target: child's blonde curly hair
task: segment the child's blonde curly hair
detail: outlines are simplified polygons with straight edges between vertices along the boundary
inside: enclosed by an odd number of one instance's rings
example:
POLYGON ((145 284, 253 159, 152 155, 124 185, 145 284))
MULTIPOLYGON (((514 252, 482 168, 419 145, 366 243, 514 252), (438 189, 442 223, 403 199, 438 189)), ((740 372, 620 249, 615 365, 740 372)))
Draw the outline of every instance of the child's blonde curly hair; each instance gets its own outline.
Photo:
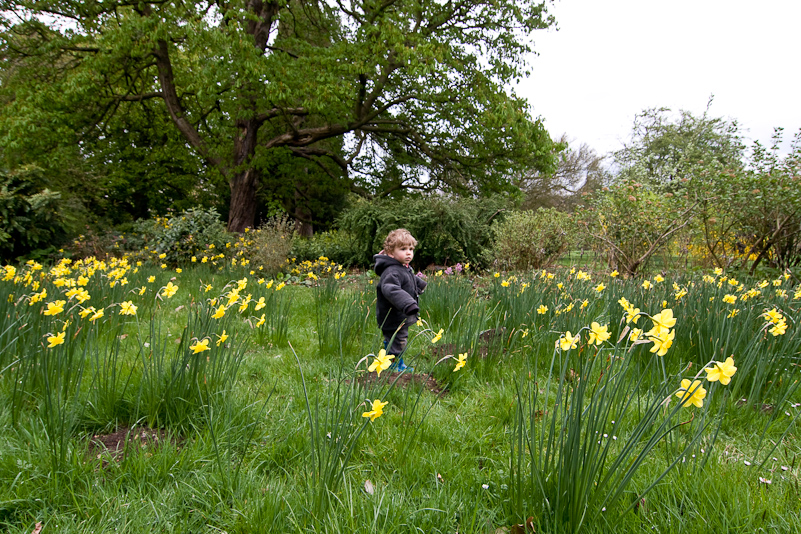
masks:
POLYGON ((385 252, 392 252, 399 247, 406 245, 414 247, 417 246, 417 241, 408 230, 404 228, 400 228, 390 232, 384 242, 383 247, 385 252))

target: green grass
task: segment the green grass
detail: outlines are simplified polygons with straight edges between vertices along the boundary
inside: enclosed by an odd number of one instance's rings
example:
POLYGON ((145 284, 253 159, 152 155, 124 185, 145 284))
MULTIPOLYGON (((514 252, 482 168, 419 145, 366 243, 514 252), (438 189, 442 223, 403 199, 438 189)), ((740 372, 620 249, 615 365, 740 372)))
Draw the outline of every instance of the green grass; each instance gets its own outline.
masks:
MULTIPOLYGON (((721 296, 734 289, 686 277, 675 281, 689 293, 676 301, 671 279, 645 291, 638 282, 600 278, 582 282, 562 271, 551 280, 521 273, 505 287, 500 284, 509 277, 433 278, 420 303, 427 328, 414 327, 407 362, 450 387, 439 397, 414 385, 405 391, 383 378, 371 386, 352 381, 367 368, 358 361, 381 347, 373 312, 374 286, 364 277, 350 276, 331 287, 286 286, 278 293, 244 271, 221 274, 189 269, 179 274, 147 266, 127 274, 127 288, 109 287, 106 271, 99 270, 86 286, 93 298, 84 304, 105 307, 105 318, 91 325, 50 277, 32 273, 40 289, 21 279, 0 282, 0 413, 0 530, 27 534, 41 521, 44 532, 495 532, 536 515, 537 532, 567 532, 570 526, 533 509, 516 510, 512 502, 510 460, 520 385, 530 385, 552 404, 557 396, 544 387, 555 343, 566 329, 575 333, 595 320, 608 326, 615 342, 627 328, 618 300, 622 295, 644 311, 655 315, 665 299, 677 318, 676 341, 659 363, 648 368, 650 344, 619 351, 642 382, 641 399, 651 398, 666 379, 692 378, 709 359, 745 361, 729 386, 709 385, 704 409, 681 408, 676 417, 681 424, 647 454, 619 501, 582 526, 581 532, 708 532, 801 531, 801 446, 794 421, 801 411, 797 382, 801 360, 798 303, 792 288, 781 298, 770 285, 757 297, 735 306, 743 310, 732 320, 721 296), (290 311, 255 326, 262 313, 272 314, 277 307, 239 312, 235 303, 219 321, 207 299, 219 297, 225 285, 249 277, 243 296, 282 296, 290 311), (168 438, 157 445, 131 441, 124 454, 113 458, 89 447, 93 435, 148 424, 164 429, 168 438), (767 335, 761 313, 776 306, 790 319, 785 336, 767 335), (713 423, 641 501, 636 497, 663 473, 706 418, 713 423), (388 402, 381 417, 370 423, 360 415, 376 397, 388 402), (48 350, 45 334, 58 332, 71 312, 66 343, 48 350), (69 300, 64 312, 52 317, 40 313, 47 302, 69 300), (171 279, 181 288, 173 298, 156 299, 154 294, 171 279), (115 305, 129 299, 140 307, 135 317, 120 316, 115 305), (440 357, 467 351, 468 365, 454 374, 454 360, 440 357), (193 354, 191 346, 208 336, 212 350, 193 354), (67 358, 43 375, 43 357, 67 358), (49 296, 32 306, 24 299, 44 288, 49 296), (332 450, 324 466, 316 468, 313 455, 332 450), (215 343, 224 328, 231 339, 217 347, 215 343), (435 346, 428 340, 441 328, 446 332, 435 346), (285 337, 277 330, 282 317, 287 319, 285 337), (74 376, 78 360, 84 366, 80 381, 74 376), (535 312, 540 303, 550 307, 546 315, 535 312), (599 293, 593 289, 602 280, 608 287, 599 293), (205 294, 200 284, 211 283, 214 289, 205 294)), ((599 440, 616 438, 612 456, 633 432, 636 419, 628 418, 599 440)), ((571 367, 580 373, 579 362, 596 357, 584 333, 571 367)), ((556 411, 534 416, 543 425, 556 411)), ((602 376, 596 367, 592 384, 602 376)))

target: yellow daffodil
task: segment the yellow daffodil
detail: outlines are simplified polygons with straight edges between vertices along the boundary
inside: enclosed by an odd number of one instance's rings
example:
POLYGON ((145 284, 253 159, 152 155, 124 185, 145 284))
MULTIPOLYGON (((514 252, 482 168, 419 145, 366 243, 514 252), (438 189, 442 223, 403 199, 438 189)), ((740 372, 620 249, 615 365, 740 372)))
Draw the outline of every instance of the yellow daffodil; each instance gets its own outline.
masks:
POLYGON ((616 270, 615 270, 610 273, 610 275, 611 277, 616 278, 618 275, 619 277, 619 272, 616 270))
POLYGON ((661 311, 660 313, 653 316, 651 318, 655 326, 657 326, 663 329, 669 329, 674 327, 676 323, 676 320, 673 316, 673 310, 668 308, 661 311))
POLYGON ((229 337, 226 332, 227 331, 223 330, 222 334, 218 335, 218 339, 216 342, 216 346, 220 347, 219 346, 226 341, 229 337))
POLYGON ((390 367, 395 356, 391 354, 387 354, 385 349, 381 349, 378 354, 368 368, 368 372, 376 372, 379 377, 382 372, 390 367))
POLYGON ((769 331, 774 337, 785 334, 787 327, 786 320, 782 319, 782 320, 775 324, 769 331))
POLYGON ((737 296, 729 294, 727 294, 723 297, 722 301, 728 304, 734 304, 737 300, 737 296))
POLYGON ((376 398, 372 403, 371 410, 366 412, 363 412, 362 417, 366 418, 370 418, 371 422, 382 415, 383 415, 383 407, 387 405, 389 401, 383 402, 376 398))
POLYGON ((147 280, 149 284, 155 282, 155 276, 151 275, 152 276, 149 276, 147 280))
POLYGON ((458 355, 458 360, 455 366, 454 371, 454 372, 458 371, 463 367, 465 366, 467 357, 467 353, 462 353, 458 355))
POLYGON ((501 285, 504 287, 508 287, 510 285, 508 281, 506 280, 505 280, 501 282, 501 285))
POLYGON ((90 305, 90 307, 82 309, 79 313, 79 314, 81 318, 85 318, 96 311, 94 307, 90 305))
POLYGON ((659 356, 664 356, 672 345, 675 335, 675 330, 669 331, 662 330, 658 335, 648 338, 653 342, 654 346, 650 350, 650 352, 655 353, 659 356))
POLYGON ((441 340, 444 330, 442 329, 440 329, 438 333, 432 338, 431 342, 432 344, 436 343, 441 340))
POLYGON ((248 294, 243 300, 239 308, 239 312, 241 313, 245 311, 248 308, 249 304, 252 300, 252 295, 248 294))
POLYGON ((633 342, 639 340, 643 333, 642 329, 637 328, 633 328, 629 336, 629 340, 633 342))
POLYGON ((43 313, 47 316, 53 316, 63 312, 66 301, 62 300, 58 300, 56 301, 47 303, 47 309, 43 313))
POLYGON ((611 337, 611 333, 608 332, 608 325, 601 326, 596 321, 591 323, 589 338, 588 342, 590 345, 594 343, 599 346, 605 341, 606 341, 611 337))
POLYGON ((500 277, 500 273, 496 272, 495 272, 493 276, 495 277, 493 278, 498 278, 500 277))
POLYGON ((48 345, 47 348, 52 348, 59 345, 65 343, 65 332, 63 331, 56 335, 51 335, 47 336, 48 345))
POLYGON ((706 390, 703 388, 700 380, 691 381, 687 379, 683 379, 681 382, 681 387, 675 395, 680 398, 681 406, 686 407, 693 405, 699 408, 703 407, 703 400, 706 396, 706 390))
POLYGON ((654 280, 655 282, 660 283, 664 282, 665 279, 659 274, 657 274, 654 278, 654 280))
POLYGON ((93 322, 100 318, 104 317, 104 311, 102 308, 98 310, 90 317, 90 321, 93 322))
POLYGON ((641 315, 641 309, 630 306, 626 311, 626 323, 634 322, 636 325, 641 315))
MULTIPOLYGON (((284 288, 286 284, 283 282, 282 282, 276 286, 276 291, 279 291, 284 288)), ((372 279, 370 282, 372 283, 372 279)))
POLYGON ((572 349, 577 349, 577 344, 580 340, 580 335, 572 336, 570 331, 567 331, 560 339, 558 343, 562 351, 566 351, 572 349))
POLYGON ((178 289, 178 286, 174 285, 172 282, 168 282, 167 286, 164 287, 161 294, 163 297, 170 298, 175 295, 178 289))
POLYGON ((652 288, 653 286, 653 285, 649 280, 645 280, 642 284, 642 288, 646 289, 647 290, 652 288))
POLYGON ((260 297, 255 306, 254 310, 257 311, 261 310, 262 308, 266 307, 266 304, 265 297, 260 297))
POLYGON ((548 311, 548 307, 542 304, 537 308, 537 313, 541 315, 543 315, 547 313, 548 311))
POLYGON ((738 369, 734 365, 733 357, 729 356, 724 362, 714 362, 713 366, 704 369, 707 374, 707 380, 711 382, 718 381, 723 385, 729 384, 732 377, 738 369))
POLYGON ((266 314, 262 314, 259 320, 256 325, 256 327, 260 327, 261 326, 265 323, 266 319, 266 314))
POLYGON ((594 289, 595 291, 599 293, 603 291, 606 287, 603 283, 599 283, 594 289))
POLYGON ((128 315, 135 316, 137 311, 138 307, 131 302, 133 301, 125 301, 120 304, 120 310, 119 315, 128 315))
POLYGON ((146 286, 142 286, 138 292, 138 295, 143 295, 146 291, 147 290, 146 286))
POLYGON ((727 318, 732 318, 736 316, 739 312, 741 310, 734 308, 736 309, 732 309, 730 313, 727 316, 727 318))
POLYGON ((197 340, 195 344, 190 347, 193 352, 193 354, 197 354, 204 351, 210 350, 209 344, 211 339, 206 338, 201 341, 197 340))
POLYGON ((762 314, 765 320, 775 324, 777 324, 783 320, 784 316, 779 312, 776 307, 762 314))
POLYGON ((222 318, 225 314, 226 309, 225 305, 221 304, 212 316, 214 319, 218 319, 222 318))

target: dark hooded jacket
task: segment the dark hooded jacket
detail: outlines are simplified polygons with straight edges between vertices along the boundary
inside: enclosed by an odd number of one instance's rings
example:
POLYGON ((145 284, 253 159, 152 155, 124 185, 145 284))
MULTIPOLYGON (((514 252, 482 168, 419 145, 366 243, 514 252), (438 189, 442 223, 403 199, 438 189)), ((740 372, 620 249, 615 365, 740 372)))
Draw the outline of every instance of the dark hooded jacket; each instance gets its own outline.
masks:
POLYGON ((420 293, 425 289, 427 283, 419 277, 415 276, 414 271, 388 255, 378 254, 374 256, 375 262, 374 270, 380 277, 377 287, 377 321, 382 330, 386 332, 393 332, 408 318, 417 316, 419 312, 418 298, 420 293))

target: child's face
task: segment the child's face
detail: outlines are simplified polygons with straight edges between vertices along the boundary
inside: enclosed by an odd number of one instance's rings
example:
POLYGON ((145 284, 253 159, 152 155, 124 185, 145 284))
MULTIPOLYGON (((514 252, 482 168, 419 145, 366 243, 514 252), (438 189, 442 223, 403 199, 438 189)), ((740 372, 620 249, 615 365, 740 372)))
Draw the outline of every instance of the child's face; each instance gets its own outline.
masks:
POLYGON ((414 245, 400 245, 392 251, 388 253, 389 256, 404 264, 409 264, 412 260, 414 256, 414 245))

